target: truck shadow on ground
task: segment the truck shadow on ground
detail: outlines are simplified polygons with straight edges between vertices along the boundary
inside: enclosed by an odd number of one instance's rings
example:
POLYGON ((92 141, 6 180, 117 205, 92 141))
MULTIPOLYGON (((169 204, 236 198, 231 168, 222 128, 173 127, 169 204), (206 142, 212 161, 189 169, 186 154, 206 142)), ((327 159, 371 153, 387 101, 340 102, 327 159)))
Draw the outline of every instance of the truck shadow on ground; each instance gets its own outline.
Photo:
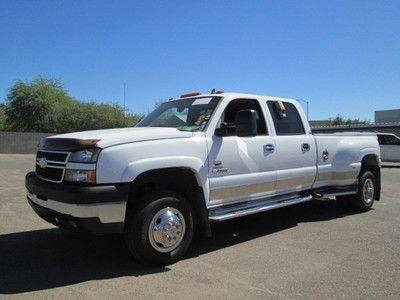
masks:
POLYGON ((338 208, 335 200, 327 200, 321 201, 317 200, 274 210, 267 212, 213 224, 213 236, 210 238, 199 237, 194 243, 195 244, 189 256, 193 257, 254 239, 259 237, 264 236, 295 227, 300 223, 317 222, 321 222, 345 217, 356 213, 338 208))
MULTIPOLYGON (((89 236, 71 233, 56 228, 0 235, 0 294, 14 294, 66 286, 92 280, 116 278, 126 276, 140 276, 169 271, 174 266, 164 267, 153 267, 143 266, 135 262, 130 256, 121 236, 89 236)), ((303 222, 316 222, 345 217, 348 213, 338 209, 333 201, 315 201, 234 220, 213 224, 213 238, 207 238, 197 237, 189 254, 188 259, 279 231, 294 227, 303 222)))

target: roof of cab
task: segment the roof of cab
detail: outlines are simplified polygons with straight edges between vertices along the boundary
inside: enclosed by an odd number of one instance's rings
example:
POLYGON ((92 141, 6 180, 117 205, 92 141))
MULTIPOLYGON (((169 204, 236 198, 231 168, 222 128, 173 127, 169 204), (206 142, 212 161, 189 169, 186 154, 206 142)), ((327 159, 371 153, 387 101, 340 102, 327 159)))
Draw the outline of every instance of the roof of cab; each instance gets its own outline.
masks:
POLYGON ((294 99, 286 98, 271 96, 264 95, 248 94, 244 93, 228 92, 222 92, 224 93, 206 94, 201 94, 191 97, 177 98, 171 99, 171 101, 176 100, 188 99, 192 98, 215 97, 237 98, 260 98, 260 97, 269 99, 270 100, 282 101, 291 102, 296 102, 296 100, 294 99))

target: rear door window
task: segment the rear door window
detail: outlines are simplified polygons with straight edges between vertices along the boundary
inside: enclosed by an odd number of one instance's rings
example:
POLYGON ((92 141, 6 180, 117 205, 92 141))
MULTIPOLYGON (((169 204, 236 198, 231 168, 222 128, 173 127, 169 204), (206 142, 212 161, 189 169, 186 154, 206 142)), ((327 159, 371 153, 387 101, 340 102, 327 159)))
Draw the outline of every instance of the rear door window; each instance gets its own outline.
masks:
POLYGON ((279 101, 267 101, 267 105, 271 114, 274 124, 277 135, 305 135, 305 129, 301 118, 295 106, 291 103, 282 101, 285 109, 285 114, 283 115, 279 111, 276 103, 279 101))
POLYGON ((386 140, 384 135, 378 135, 378 143, 381 145, 386 145, 386 140))
POLYGON ((395 136, 391 135, 378 135, 378 141, 380 145, 400 145, 400 139, 395 136))
POLYGON ((386 141, 387 145, 400 145, 400 139, 399 139, 395 136, 391 135, 387 135, 386 137, 386 141))

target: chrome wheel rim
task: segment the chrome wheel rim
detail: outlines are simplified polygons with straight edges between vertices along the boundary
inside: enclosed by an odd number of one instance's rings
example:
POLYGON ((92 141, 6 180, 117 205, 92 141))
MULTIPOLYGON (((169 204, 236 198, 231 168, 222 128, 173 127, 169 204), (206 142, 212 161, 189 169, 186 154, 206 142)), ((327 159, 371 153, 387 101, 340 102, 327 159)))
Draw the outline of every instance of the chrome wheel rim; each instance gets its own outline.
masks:
POLYGON ((374 184, 372 180, 368 178, 368 179, 365 180, 363 190, 363 195, 364 201, 368 204, 369 204, 373 201, 374 195, 374 184))
POLYGON ((174 208, 170 207, 166 207, 155 214, 150 223, 148 233, 149 241, 152 246, 156 251, 164 253, 172 251, 178 247, 182 241, 185 233, 185 220, 183 214, 178 210, 174 208))

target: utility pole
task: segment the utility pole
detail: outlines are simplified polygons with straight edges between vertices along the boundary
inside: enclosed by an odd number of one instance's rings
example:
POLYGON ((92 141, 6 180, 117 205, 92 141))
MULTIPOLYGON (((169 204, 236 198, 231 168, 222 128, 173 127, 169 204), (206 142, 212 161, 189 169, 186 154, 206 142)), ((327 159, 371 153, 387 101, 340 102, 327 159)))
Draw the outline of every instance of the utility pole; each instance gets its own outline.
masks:
POLYGON ((308 101, 300 98, 295 100, 300 101, 301 101, 305 103, 306 103, 306 112, 307 120, 309 120, 309 101, 308 101))
POLYGON ((124 89, 123 102, 124 118, 125 120, 126 118, 126 83, 124 83, 124 89))

